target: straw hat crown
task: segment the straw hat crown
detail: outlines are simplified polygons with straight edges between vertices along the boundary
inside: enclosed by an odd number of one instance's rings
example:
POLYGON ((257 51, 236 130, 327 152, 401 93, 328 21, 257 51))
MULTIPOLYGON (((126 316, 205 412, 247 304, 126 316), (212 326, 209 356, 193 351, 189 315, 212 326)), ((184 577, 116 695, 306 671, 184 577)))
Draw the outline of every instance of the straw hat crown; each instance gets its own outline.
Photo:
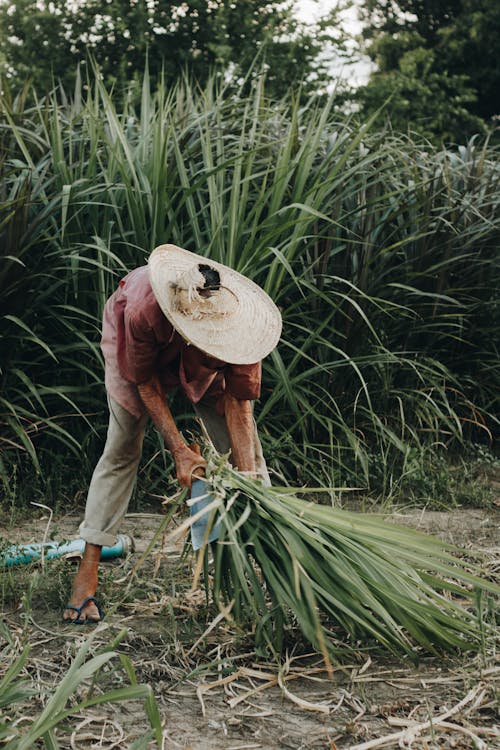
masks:
POLYGON ((185 340, 210 356, 231 364, 252 364, 260 361, 274 349, 280 338, 282 325, 280 312, 266 292, 248 278, 226 266, 171 244, 156 247, 149 258, 150 280, 155 297, 164 315, 185 340))

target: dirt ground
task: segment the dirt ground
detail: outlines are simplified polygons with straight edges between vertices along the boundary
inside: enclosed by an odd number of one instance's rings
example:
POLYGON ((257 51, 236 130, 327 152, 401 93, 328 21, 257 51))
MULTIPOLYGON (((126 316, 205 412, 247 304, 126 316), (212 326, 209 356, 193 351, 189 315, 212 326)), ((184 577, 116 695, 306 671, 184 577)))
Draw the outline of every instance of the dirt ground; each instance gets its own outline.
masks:
MULTIPOLYGON (((266 750, 287 749, 368 750, 372 748, 500 748, 500 718, 497 711, 500 692, 500 660, 493 644, 482 655, 455 657, 422 656, 417 666, 404 659, 358 649, 351 659, 328 675, 321 658, 304 650, 304 644, 292 645, 280 665, 253 654, 251 640, 236 634, 206 606, 204 592, 188 588, 194 557, 181 558, 182 540, 174 543, 163 533, 147 551, 163 516, 153 513, 128 516, 123 531, 134 536, 137 551, 126 560, 118 559, 103 564, 101 593, 107 619, 98 626, 91 653, 97 652, 124 628, 126 633, 117 649, 131 658, 138 680, 153 685, 164 728, 163 747, 187 750, 266 750)), ((7 603, 4 618, 16 646, 28 642, 32 648, 24 673, 36 681, 41 690, 24 708, 27 717, 41 710, 45 700, 43 689, 55 688, 90 629, 62 624, 60 613, 75 567, 70 561, 47 561, 41 574, 38 565, 9 568, 10 594, 3 593, 7 603), (30 598, 22 594, 33 583, 30 598)), ((484 557, 483 574, 494 577, 500 572, 500 509, 462 509, 449 512, 410 511, 393 513, 391 520, 428 531, 484 557)), ((91 708, 57 731, 60 747, 74 750, 127 748, 149 728, 142 703, 137 700, 91 708)), ((67 539, 77 535, 77 515, 52 518, 42 509, 36 509, 36 518, 9 530, 9 541, 32 542, 47 538, 67 539)), ((106 689, 129 683, 118 662, 105 677, 106 689)), ((0 664, 0 677, 8 665, 0 664)))

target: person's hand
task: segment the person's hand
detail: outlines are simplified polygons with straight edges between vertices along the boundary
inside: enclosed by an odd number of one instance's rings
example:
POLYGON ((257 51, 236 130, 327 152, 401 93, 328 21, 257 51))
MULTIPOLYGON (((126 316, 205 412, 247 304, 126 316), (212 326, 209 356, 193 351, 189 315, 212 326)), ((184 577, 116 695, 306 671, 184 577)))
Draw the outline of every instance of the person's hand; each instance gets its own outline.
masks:
POLYGON ((206 474, 204 468, 208 462, 201 456, 199 445, 193 443, 189 446, 184 444, 173 452, 176 466, 176 473, 177 479, 181 485, 190 488, 193 480, 198 477, 202 477, 206 474))

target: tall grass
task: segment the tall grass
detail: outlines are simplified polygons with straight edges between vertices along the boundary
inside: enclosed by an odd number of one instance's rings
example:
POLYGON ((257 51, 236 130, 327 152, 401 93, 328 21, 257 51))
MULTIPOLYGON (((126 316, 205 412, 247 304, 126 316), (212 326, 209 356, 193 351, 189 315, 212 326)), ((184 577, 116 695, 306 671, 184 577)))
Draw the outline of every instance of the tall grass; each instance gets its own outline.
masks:
POLYGON ((248 95, 229 94, 212 83, 203 91, 185 82, 168 91, 162 86, 152 94, 146 73, 140 107, 126 104, 120 112, 98 78, 86 87, 79 81, 71 97, 60 90, 28 109, 23 98, 0 100, 0 145, 1 333, 0 455, 9 460, 25 451, 36 464, 44 447, 53 452, 56 439, 80 456, 80 443, 103 421, 93 413, 102 411, 102 365, 98 348, 100 317, 105 300, 124 272, 144 262, 155 245, 170 241, 233 266, 263 285, 283 311, 284 333, 279 348, 265 361, 263 395, 256 411, 270 464, 279 474, 295 480, 371 486, 374 455, 391 471, 402 473, 408 453, 429 442, 447 445, 471 436, 489 441, 498 425, 495 400, 500 382, 497 333, 499 322, 498 301, 499 169, 494 148, 474 140, 454 151, 436 151, 431 145, 379 131, 376 118, 360 126, 335 111, 335 99, 301 106, 291 98, 278 102, 267 100, 262 78, 248 95))

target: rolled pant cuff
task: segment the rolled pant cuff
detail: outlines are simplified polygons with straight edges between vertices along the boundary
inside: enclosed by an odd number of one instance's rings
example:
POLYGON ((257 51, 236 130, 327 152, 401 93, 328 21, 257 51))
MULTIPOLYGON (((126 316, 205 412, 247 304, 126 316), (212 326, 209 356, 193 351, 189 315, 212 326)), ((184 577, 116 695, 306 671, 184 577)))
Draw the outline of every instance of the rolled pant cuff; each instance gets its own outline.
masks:
POLYGON ((112 534, 87 527, 82 524, 79 530, 81 538, 87 542, 94 545, 111 547, 117 542, 117 535, 112 534))

